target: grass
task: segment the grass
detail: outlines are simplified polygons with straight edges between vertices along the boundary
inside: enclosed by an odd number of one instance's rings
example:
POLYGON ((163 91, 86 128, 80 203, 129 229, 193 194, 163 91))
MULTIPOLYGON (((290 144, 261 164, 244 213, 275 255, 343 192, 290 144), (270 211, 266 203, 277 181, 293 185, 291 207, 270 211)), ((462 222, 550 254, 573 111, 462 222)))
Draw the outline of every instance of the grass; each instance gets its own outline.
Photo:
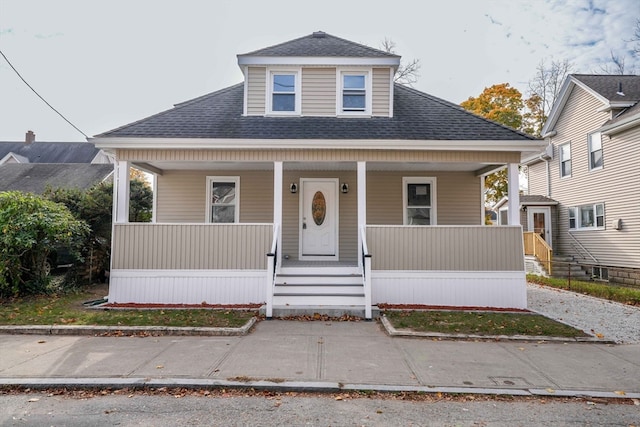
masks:
POLYGON ((630 305, 640 306, 640 289, 626 287, 613 285, 609 283, 593 282, 588 282, 573 280, 569 283, 568 280, 559 278, 550 278, 534 275, 526 275, 529 282, 556 288, 568 290, 600 298, 618 302, 630 305))
POLYGON ((241 327, 254 315, 256 311, 192 309, 169 310, 165 309, 143 310, 111 310, 89 309, 83 306, 83 302, 99 298, 95 292, 85 290, 56 296, 51 295, 0 301, 0 325, 88 325, 111 326, 161 326, 184 327, 241 327))
POLYGON ((450 334, 497 335, 505 335, 510 336, 519 335, 567 337, 583 337, 588 335, 583 332, 566 325, 536 314, 522 313, 452 311, 386 311, 385 315, 394 327, 398 329, 407 329, 418 332, 434 332, 450 334))

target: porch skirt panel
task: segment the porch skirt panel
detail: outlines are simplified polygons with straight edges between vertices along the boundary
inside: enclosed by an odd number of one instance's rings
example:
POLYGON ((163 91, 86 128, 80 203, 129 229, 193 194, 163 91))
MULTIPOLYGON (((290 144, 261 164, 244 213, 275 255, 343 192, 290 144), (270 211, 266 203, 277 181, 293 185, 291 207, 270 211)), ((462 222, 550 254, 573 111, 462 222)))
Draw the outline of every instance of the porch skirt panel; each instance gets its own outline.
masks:
POLYGON ((526 309, 527 304, 526 289, 526 277, 524 271, 477 271, 473 272, 439 271, 372 271, 372 304, 400 304, 405 305, 414 304, 432 306, 471 307, 485 307, 526 309))
POLYGON ((240 304, 261 304, 265 302, 266 286, 266 271, 227 270, 113 270, 110 276, 108 302, 113 303, 168 304, 219 304, 223 305, 240 304))

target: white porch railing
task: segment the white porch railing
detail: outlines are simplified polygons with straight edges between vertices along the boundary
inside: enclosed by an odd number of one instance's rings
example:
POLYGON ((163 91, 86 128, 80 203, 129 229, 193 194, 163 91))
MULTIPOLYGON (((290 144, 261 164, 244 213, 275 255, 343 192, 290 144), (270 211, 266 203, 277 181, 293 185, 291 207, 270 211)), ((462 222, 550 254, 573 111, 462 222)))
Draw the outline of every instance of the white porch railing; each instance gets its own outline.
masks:
POLYGON ((361 251, 363 274, 363 281, 365 305, 365 319, 372 319, 372 300, 371 267, 371 260, 372 256, 368 248, 366 236, 366 226, 362 226, 360 231, 362 244, 361 251))
POLYGON ((275 285, 276 271, 279 246, 278 236, 279 224, 274 224, 273 229, 273 237, 270 250, 267 254, 267 266, 266 289, 266 294, 265 298, 266 302, 266 311, 265 316, 270 319, 273 315, 273 300, 275 285))

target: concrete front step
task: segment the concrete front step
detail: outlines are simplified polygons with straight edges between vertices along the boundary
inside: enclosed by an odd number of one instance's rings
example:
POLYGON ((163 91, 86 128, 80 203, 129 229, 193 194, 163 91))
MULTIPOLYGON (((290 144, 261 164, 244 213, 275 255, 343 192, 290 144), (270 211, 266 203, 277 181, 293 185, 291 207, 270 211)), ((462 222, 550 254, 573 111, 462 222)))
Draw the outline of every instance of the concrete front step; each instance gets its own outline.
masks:
MULTIPOLYGON (((346 315, 356 317, 365 318, 365 310, 364 305, 318 305, 296 306, 274 305, 273 310, 273 317, 306 316, 312 316, 316 314, 329 316, 330 317, 341 317, 346 315)), ((376 319, 380 317, 380 309, 376 306, 372 306, 372 318, 376 319)), ((263 305, 260 310, 260 314, 265 314, 266 309, 263 305)))
POLYGON ((362 286, 363 280, 361 275, 344 275, 340 274, 328 275, 303 275, 299 274, 295 275, 289 274, 278 274, 275 281, 275 285, 346 285, 362 286))
POLYGON ((364 306, 365 302, 364 295, 360 294, 283 294, 278 295, 274 294, 273 299, 273 305, 276 306, 351 306, 364 306))
POLYGON ((332 285, 318 284, 319 285, 313 284, 297 285, 287 284, 282 285, 276 284, 274 291, 274 296, 285 295, 354 295, 363 296, 363 285, 337 284, 332 285))

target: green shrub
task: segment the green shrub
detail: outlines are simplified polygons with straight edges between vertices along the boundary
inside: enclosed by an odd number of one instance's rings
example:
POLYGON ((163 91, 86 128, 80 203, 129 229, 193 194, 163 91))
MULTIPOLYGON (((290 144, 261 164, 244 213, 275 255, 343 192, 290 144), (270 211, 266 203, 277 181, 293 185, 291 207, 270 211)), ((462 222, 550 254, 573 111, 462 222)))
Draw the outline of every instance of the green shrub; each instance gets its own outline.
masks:
POLYGON ((56 247, 66 247, 79 259, 81 246, 90 229, 84 221, 76 219, 65 206, 33 194, 13 191, 0 194, 0 272, 0 296, 16 296, 46 292, 49 281, 48 275, 49 271, 48 256, 56 247))

